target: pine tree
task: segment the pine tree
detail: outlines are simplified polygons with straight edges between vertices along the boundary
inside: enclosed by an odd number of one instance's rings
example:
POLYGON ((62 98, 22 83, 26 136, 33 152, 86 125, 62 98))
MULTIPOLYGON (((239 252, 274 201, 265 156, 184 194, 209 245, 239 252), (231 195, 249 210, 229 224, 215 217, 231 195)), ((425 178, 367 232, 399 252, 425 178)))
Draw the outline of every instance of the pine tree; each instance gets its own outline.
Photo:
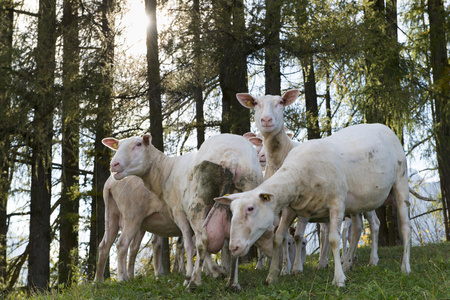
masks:
POLYGON ((50 251, 51 235, 50 218, 51 210, 50 206, 52 185, 51 179, 52 171, 52 155, 53 121, 54 112, 56 105, 56 96, 54 87, 55 65, 56 19, 56 0, 39 0, 38 42, 36 52, 36 79, 35 94, 33 98, 33 104, 34 112, 32 124, 33 128, 33 136, 31 140, 32 155, 31 160, 32 167, 31 184, 30 225, 30 250, 28 262, 28 285, 30 289, 44 290, 48 288, 50 277, 50 251))

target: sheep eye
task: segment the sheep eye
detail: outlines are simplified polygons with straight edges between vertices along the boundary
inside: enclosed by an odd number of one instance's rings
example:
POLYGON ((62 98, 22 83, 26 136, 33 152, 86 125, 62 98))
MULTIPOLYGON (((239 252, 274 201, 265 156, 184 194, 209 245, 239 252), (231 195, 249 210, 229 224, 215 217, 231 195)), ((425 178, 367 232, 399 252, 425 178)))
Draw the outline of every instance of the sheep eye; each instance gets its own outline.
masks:
POLYGON ((138 146, 142 146, 142 144, 143 143, 139 142, 135 145, 138 146))
POLYGON ((254 210, 254 207, 248 207, 247 211, 248 210, 250 212, 254 210))

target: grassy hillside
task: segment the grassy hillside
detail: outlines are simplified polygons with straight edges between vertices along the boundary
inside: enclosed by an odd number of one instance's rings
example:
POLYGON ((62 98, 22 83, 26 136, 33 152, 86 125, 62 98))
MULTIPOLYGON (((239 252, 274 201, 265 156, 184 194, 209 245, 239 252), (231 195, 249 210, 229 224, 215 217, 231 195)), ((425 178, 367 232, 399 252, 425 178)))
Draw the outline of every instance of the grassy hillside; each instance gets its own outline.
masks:
MULTIPOLYGON (((450 243, 441 243, 422 246, 412 248, 411 263, 412 273, 408 276, 401 273, 400 266, 402 251, 401 247, 379 249, 380 262, 376 268, 367 266, 369 260, 370 248, 361 248, 357 250, 358 260, 352 270, 346 273, 347 279, 345 288, 337 288, 331 284, 333 277, 333 267, 323 270, 314 269, 318 260, 317 256, 308 257, 304 272, 297 276, 282 276, 277 284, 270 286, 264 285, 264 280, 267 275, 267 270, 259 271, 254 269, 254 264, 248 264, 240 266, 239 279, 242 289, 241 293, 235 293, 227 290, 225 286, 226 279, 216 279, 204 277, 204 285, 193 291, 187 291, 183 286, 183 276, 174 274, 156 279, 152 276, 140 276, 128 282, 120 283, 110 281, 100 284, 96 283, 81 285, 61 293, 53 292, 46 295, 33 295, 31 299, 187 299, 324 299, 450 299, 450 243)), ((10 299, 19 299, 25 297, 16 294, 8 297, 10 299)), ((331 259, 330 266, 334 263, 331 259)))

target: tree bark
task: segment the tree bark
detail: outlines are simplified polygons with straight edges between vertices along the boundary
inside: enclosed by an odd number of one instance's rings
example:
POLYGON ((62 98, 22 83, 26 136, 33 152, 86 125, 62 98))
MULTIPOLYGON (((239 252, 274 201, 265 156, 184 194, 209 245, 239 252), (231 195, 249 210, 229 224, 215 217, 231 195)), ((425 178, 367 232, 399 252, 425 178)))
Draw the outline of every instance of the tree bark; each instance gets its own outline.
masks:
POLYGON ((63 3, 63 18, 62 23, 63 45, 63 78, 62 129, 62 186, 60 210, 60 235, 58 275, 58 280, 59 284, 70 286, 74 280, 73 270, 78 266, 78 237, 79 203, 80 198, 79 191, 79 125, 80 120, 79 113, 79 90, 77 86, 77 80, 79 73, 79 49, 78 26, 78 2, 73 0, 65 0, 63 3))
POLYGON ((332 135, 332 121, 331 102, 331 96, 330 87, 331 83, 330 79, 330 75, 329 71, 327 71, 326 76, 326 92, 325 96, 326 110, 326 117, 327 115, 326 123, 326 127, 325 132, 327 133, 327 137, 332 135))
MULTIPOLYGON (((368 100, 364 105, 364 111, 367 123, 382 123, 387 125, 398 135, 400 140, 402 140, 403 124, 399 124, 394 116, 397 112, 394 110, 402 111, 396 106, 402 99, 396 99, 396 94, 400 90, 399 71, 398 34, 397 33, 397 5, 396 0, 387 0, 385 7, 385 2, 380 0, 369 0, 368 4, 365 8, 365 17, 370 25, 370 32, 371 46, 367 47, 366 56, 366 72, 367 84, 370 90, 370 94, 368 100), (390 89, 391 95, 385 97, 378 92, 380 84, 390 89), (385 42, 388 51, 384 50, 382 53, 378 45, 385 42)), ((400 232, 397 225, 397 210, 393 209, 392 205, 386 205, 375 210, 380 221, 379 240, 379 246, 390 246, 401 245, 401 239, 400 232)))
POLYGON ((245 35, 244 5, 242 0, 236 0, 231 3, 221 0, 217 2, 219 12, 216 18, 216 25, 221 31, 218 44, 219 60, 219 78, 222 95, 222 119, 221 132, 225 134, 229 132, 240 135, 250 131, 250 113, 248 109, 239 104, 236 98, 236 94, 242 92, 248 92, 247 81, 247 56, 248 50, 244 45, 246 36, 245 35))
POLYGON ((265 60, 264 64, 265 78, 265 93, 271 95, 281 95, 281 80, 280 61, 281 63, 280 54, 281 49, 280 40, 281 16, 281 0, 265 0, 266 5, 265 34, 265 60))
MULTIPOLYGON (((150 25, 147 29, 146 46, 147 44, 147 80, 149 89, 148 94, 148 98, 150 110, 150 132, 152 136, 152 144, 161 151, 164 151, 163 133, 162 112, 161 89, 159 54, 158 40, 157 19, 156 13, 157 5, 157 0, 145 0, 145 8, 147 16, 150 18, 150 25)), ((165 275, 170 273, 170 259, 169 238, 163 238, 162 249, 162 264, 165 275)))
POLYGON ((39 0, 38 41, 36 51, 36 66, 37 70, 36 79, 36 87, 34 99, 34 114, 32 124, 34 130, 31 143, 32 155, 31 195, 30 214, 30 230, 29 234, 30 251, 28 263, 28 285, 31 290, 44 290, 48 288, 50 277, 50 254, 51 232, 50 220, 51 208, 51 192, 52 184, 51 180, 52 162, 53 116, 56 104, 54 85, 56 32, 56 0, 39 0))
POLYGON ((157 0, 146 0, 145 3, 146 14, 150 19, 150 25, 147 29, 147 37, 146 41, 147 47, 147 79, 149 87, 148 98, 150 110, 150 130, 152 137, 152 144, 158 149, 162 151, 164 150, 163 139, 162 114, 161 88, 160 83, 161 82, 160 75, 160 69, 158 43, 157 18, 156 14, 157 4, 157 0))
POLYGON ((5 10, 0 11, 0 68, 2 71, 0 75, 0 103, 0 128, 3 128, 0 132, 0 290, 7 282, 6 274, 7 266, 7 234, 8 230, 7 217, 7 209, 10 185, 10 170, 13 164, 10 149, 12 132, 9 130, 11 119, 10 115, 11 103, 10 91, 11 79, 13 30, 14 18, 12 9, 14 5, 13 0, 4 0, 3 3, 5 10))
MULTIPOLYGON (((101 43, 100 64, 101 79, 97 107, 97 118, 95 126, 94 159, 94 169, 92 199, 91 212, 91 224, 90 247, 88 266, 88 278, 93 279, 94 277, 96 265, 96 255, 98 250, 98 246, 102 239, 105 231, 105 206, 103 196, 103 186, 110 174, 110 168, 111 152, 101 143, 102 139, 112 135, 112 121, 113 117, 112 110, 113 96, 114 60, 115 20, 114 13, 116 5, 115 0, 103 0, 101 7, 102 18, 101 27, 102 39, 101 43)), ((109 259, 105 268, 105 278, 110 277, 109 259)))
POLYGON ((202 71, 202 49, 200 36, 201 34, 201 23, 200 0, 194 0, 193 3, 192 28, 193 29, 194 65, 194 99, 196 106, 196 118, 197 140, 197 149, 199 149, 202 144, 205 140, 204 108, 203 92, 202 71))
MULTIPOLYGON (((320 138, 319 113, 317 102, 317 94, 315 82, 314 60, 313 56, 312 45, 309 45, 305 42, 303 42, 302 53, 298 57, 302 65, 302 70, 305 93, 305 104, 306 112, 307 130, 308 140, 320 138)), ((297 3, 296 21, 299 27, 305 29, 308 25, 308 17, 307 10, 308 0, 302 0, 297 3)))
POLYGON ((308 140, 315 139, 319 139, 320 137, 319 116, 319 112, 317 102, 317 95, 315 81, 315 77, 313 56, 306 55, 308 57, 301 59, 302 63, 302 70, 304 82, 305 92, 305 103, 307 123, 307 132, 308 140))
POLYGON ((446 47, 447 43, 445 34, 446 22, 445 18, 446 14, 445 8, 442 0, 428 0, 428 11, 430 23, 430 45, 433 80, 433 89, 434 103, 431 104, 434 106, 434 125, 436 145, 436 151, 440 180, 445 232, 447 242, 450 242, 450 163, 449 159, 450 155, 450 88, 448 84, 448 80, 450 71, 446 47))

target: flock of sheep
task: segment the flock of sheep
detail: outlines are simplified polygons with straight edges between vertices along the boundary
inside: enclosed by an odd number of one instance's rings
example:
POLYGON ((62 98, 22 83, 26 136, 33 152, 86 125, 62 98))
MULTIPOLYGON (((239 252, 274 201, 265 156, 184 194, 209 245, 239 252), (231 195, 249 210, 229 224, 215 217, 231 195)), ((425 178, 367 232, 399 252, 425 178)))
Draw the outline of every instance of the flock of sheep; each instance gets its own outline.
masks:
MULTIPOLYGON (((102 281, 106 259, 120 227, 123 231, 117 243, 118 281, 133 277, 135 258, 145 231, 167 237, 182 237, 186 255, 185 284, 188 288, 201 284, 202 267, 216 278, 225 271, 213 261, 210 254, 219 252, 228 243, 231 256, 229 287, 238 289, 238 257, 247 254, 251 246, 255 245, 271 260, 269 273, 266 282, 270 284, 276 281, 281 269, 281 275, 303 271, 305 242, 303 238, 307 222, 320 222, 323 240, 319 267, 326 267, 330 246, 334 257, 334 285, 345 286, 345 272, 351 267, 362 229, 362 213, 369 222, 373 240, 370 264, 378 264, 377 245, 379 222, 374 211, 388 200, 395 199, 404 246, 402 272, 410 273, 410 223, 408 215, 408 188, 406 157, 397 136, 386 126, 379 124, 363 124, 348 127, 326 138, 299 143, 292 140, 284 130, 283 109, 298 98, 299 90, 289 90, 284 95, 255 97, 245 93, 236 95, 242 105, 255 111, 255 123, 263 139, 250 135, 245 137, 229 134, 220 134, 207 139, 198 151, 175 157, 168 157, 152 145, 150 134, 120 140, 104 138, 103 143, 116 152, 111 161, 111 175, 105 184, 104 195, 106 210, 105 235, 99 247, 96 280, 102 281), (350 216, 352 223, 349 249, 343 257, 341 265, 340 248, 340 228, 345 216, 350 216), (294 236, 296 254, 289 256, 289 227, 297 217, 297 225, 294 236), (194 250, 197 256, 194 264, 194 250), (130 251, 127 267, 128 248, 130 251)), ((175 258, 184 271, 184 253, 175 258)), ((159 270, 158 252, 154 254, 155 272, 159 270)))

